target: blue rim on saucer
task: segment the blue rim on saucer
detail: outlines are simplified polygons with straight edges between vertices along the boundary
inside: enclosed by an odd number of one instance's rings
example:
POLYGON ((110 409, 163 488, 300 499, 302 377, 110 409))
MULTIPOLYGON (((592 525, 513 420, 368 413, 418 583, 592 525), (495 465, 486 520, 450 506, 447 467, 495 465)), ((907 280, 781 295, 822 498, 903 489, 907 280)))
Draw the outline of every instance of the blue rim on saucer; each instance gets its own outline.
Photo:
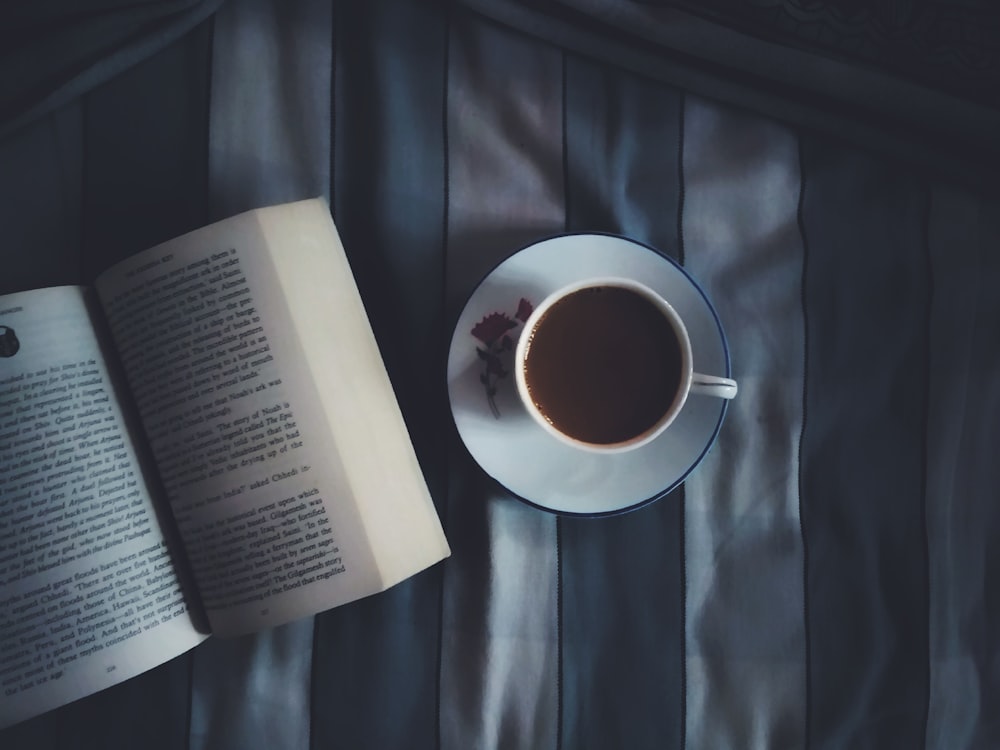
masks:
POLYGON ((514 345, 531 308, 552 292, 573 282, 599 276, 633 277, 666 298, 682 317, 690 334, 695 371, 731 377, 730 351, 719 318, 704 291, 680 265, 648 245, 619 235, 599 233, 570 233, 553 236, 526 246, 495 266, 476 286, 458 317, 449 350, 447 373, 449 398, 453 420, 467 450, 480 467, 515 497, 533 507, 563 515, 594 517, 631 511, 658 500, 681 484, 713 447, 728 408, 726 399, 692 395, 673 424, 651 443, 623 454, 592 454, 569 447, 542 429, 525 410, 517 395, 512 369, 514 345))

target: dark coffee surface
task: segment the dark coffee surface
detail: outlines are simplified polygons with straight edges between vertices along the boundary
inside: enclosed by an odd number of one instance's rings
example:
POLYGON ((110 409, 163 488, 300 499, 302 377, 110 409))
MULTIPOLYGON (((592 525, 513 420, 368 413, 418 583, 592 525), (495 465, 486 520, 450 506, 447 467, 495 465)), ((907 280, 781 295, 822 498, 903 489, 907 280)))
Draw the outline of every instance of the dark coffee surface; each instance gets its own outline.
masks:
POLYGON ((556 429, 576 439, 594 444, 609 444, 629 440, 653 426, 669 408, 679 387, 681 376, 681 349, 673 328, 657 307, 644 297, 628 289, 604 285, 574 292, 553 305, 540 319, 530 339, 525 366, 526 382, 534 404, 556 429))

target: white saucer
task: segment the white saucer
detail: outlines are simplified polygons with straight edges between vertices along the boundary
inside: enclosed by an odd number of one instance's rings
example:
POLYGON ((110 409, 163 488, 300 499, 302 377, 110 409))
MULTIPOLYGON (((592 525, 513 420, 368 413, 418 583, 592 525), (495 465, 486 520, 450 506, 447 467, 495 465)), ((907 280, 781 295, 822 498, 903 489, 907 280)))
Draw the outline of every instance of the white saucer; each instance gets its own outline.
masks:
POLYGON ((649 247, 618 236, 599 234, 570 234, 547 239, 524 248, 501 263, 478 284, 459 317, 449 350, 448 385, 452 414, 459 433, 472 457, 486 472, 517 497, 536 507, 568 515, 604 515, 627 511, 656 500, 677 487, 703 459, 715 441, 726 412, 727 400, 691 395, 675 422, 655 441, 627 453, 604 455, 588 453, 568 447, 546 432, 527 414, 518 398, 511 366, 514 351, 505 348, 500 355, 504 376, 491 372, 486 385, 481 380, 487 368, 484 343, 471 334, 476 325, 495 312, 507 317, 492 319, 502 327, 515 324, 507 333, 515 344, 523 322, 517 318, 521 298, 533 305, 566 284, 598 276, 632 277, 664 296, 683 318, 692 342, 694 371, 714 375, 731 376, 728 348, 720 322, 704 292, 678 264, 649 247), (489 385, 496 389, 491 402, 487 392, 489 385))

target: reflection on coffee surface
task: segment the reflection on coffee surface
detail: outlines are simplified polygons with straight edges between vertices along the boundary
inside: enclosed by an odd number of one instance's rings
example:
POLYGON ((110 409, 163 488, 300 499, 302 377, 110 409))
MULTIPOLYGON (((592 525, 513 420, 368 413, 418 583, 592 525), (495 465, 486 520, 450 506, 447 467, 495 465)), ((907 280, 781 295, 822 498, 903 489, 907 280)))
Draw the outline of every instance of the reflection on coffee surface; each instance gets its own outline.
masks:
POLYGON ((535 406, 557 430, 579 441, 605 445, 627 441, 642 434, 655 425, 671 406, 681 381, 681 348, 671 323, 649 299, 629 289, 612 286, 596 286, 570 293, 547 310, 532 330, 524 365, 525 381, 535 406))

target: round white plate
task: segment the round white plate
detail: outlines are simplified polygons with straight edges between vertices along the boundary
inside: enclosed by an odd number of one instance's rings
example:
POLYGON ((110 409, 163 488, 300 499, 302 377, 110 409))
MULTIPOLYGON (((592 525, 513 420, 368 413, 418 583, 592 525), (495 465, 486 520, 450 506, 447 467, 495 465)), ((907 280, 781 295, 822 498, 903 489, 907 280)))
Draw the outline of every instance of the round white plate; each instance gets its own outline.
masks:
POLYGON ((582 452, 560 442, 535 423, 520 403, 511 371, 514 345, 527 312, 520 300, 525 299, 532 306, 562 286, 594 276, 630 277, 653 289, 670 302, 685 322, 692 342, 694 371, 712 375, 731 376, 728 348, 720 322, 704 292, 680 266, 653 249, 632 240, 605 234, 567 234, 531 244, 502 262, 479 283, 459 316, 450 346, 447 377, 452 414, 459 433, 470 454, 487 473, 521 500, 546 510, 569 515, 607 515, 633 509, 662 497, 681 483, 707 454, 719 431, 726 412, 727 400, 691 395, 675 422, 653 442, 629 452, 605 455, 582 452), (493 339, 492 349, 482 339, 493 339))

